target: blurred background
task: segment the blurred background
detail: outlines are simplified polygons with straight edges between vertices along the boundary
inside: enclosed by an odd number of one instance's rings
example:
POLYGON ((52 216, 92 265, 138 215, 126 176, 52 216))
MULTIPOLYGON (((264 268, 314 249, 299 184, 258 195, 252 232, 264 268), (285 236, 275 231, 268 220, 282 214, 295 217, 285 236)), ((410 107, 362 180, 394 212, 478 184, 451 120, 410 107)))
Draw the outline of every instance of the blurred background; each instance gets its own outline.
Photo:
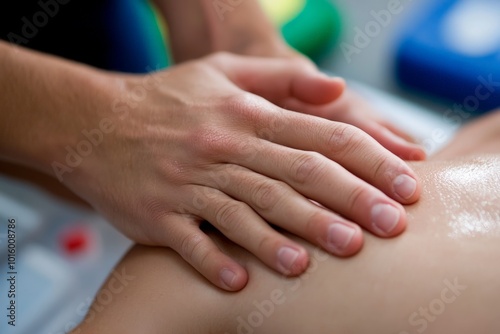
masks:
MULTIPOLYGON (((500 67, 500 0, 262 0, 262 4, 290 44, 313 59, 323 70, 346 78, 349 84, 369 101, 384 116, 411 134, 431 152, 444 145, 456 129, 474 117, 499 105, 500 67)), ((0 320, 0 333, 31 333, 56 334, 69 332, 85 315, 97 290, 117 262, 131 244, 98 215, 87 207, 55 196, 58 191, 47 191, 43 178, 34 185, 19 178, 30 173, 14 167, 2 167, 0 177, 0 320), (5 283, 13 274, 16 281, 16 327, 8 326, 10 284, 5 283), (8 238, 7 222, 15 218, 16 247, 14 268, 7 261, 8 238)), ((168 33, 163 24, 157 21, 157 14, 144 0, 107 1, 107 12, 95 19, 107 26, 109 43, 88 34, 96 28, 92 22, 74 20, 62 13, 46 29, 57 35, 58 24, 78 26, 79 39, 73 47, 70 41, 51 43, 40 42, 40 49, 115 70, 134 72, 143 72, 167 66, 170 58, 165 54, 163 38, 168 33), (97 46, 107 46, 109 51, 105 59, 99 54, 78 50, 86 37, 97 46)), ((67 12, 82 13, 81 9, 69 3, 67 12)), ((98 306, 103 307, 112 301, 112 292, 109 300, 99 301, 98 306)), ((19 24, 19 16, 13 15, 12 22, 19 24)), ((99 2, 89 1, 90 10, 99 2)), ((35 48, 38 42, 29 45, 35 48)))
POLYGON ((419 104, 438 112, 445 112, 456 104, 462 104, 465 111, 476 115, 497 107, 500 103, 500 96, 497 88, 485 99, 476 96, 476 89, 482 85, 482 78, 487 79, 491 76, 494 81, 500 81, 499 63, 500 59, 500 0, 401 0, 393 1, 387 0, 357 1, 338 0, 334 2, 342 13, 341 35, 338 42, 331 52, 319 61, 320 66, 347 78, 361 82, 419 104), (346 52, 347 45, 358 48, 346 52), (387 12, 392 14, 386 17, 387 12))

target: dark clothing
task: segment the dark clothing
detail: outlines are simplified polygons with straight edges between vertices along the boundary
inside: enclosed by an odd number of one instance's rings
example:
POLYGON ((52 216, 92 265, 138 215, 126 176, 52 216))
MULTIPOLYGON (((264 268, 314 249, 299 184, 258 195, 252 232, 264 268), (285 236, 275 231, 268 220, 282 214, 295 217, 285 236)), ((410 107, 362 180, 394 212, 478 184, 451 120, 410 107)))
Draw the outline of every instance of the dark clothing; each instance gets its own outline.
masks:
POLYGON ((166 66, 165 48, 152 11, 147 1, 141 0, 13 0, 3 4, 0 14, 0 38, 25 47, 56 55, 105 69, 129 72, 143 72, 166 66))

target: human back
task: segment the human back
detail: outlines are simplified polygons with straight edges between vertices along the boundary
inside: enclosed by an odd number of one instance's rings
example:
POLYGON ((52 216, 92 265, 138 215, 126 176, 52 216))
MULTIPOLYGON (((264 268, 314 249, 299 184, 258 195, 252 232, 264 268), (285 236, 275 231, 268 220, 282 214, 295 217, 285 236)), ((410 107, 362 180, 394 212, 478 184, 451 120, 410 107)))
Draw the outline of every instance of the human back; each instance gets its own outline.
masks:
POLYGON ((408 207, 409 224, 405 233, 398 238, 383 240, 366 234, 366 246, 355 258, 345 259, 333 257, 292 235, 312 253, 309 271, 297 278, 286 278, 275 273, 246 251, 213 232, 209 232, 221 248, 236 258, 248 269, 251 280, 241 292, 230 294, 212 286, 171 250, 137 246, 127 255, 118 268, 136 277, 112 305, 93 317, 92 321, 84 321, 82 329, 94 332, 106 328, 132 333, 146 329, 151 333, 329 333, 474 333, 500 333, 500 322, 497 311, 500 303, 500 269, 497 265, 500 258, 500 191, 496 185, 500 183, 500 155, 486 155, 479 157, 442 161, 421 162, 413 165, 423 183, 422 199, 416 204, 408 207), (124 319, 124 314, 133 314, 130 320, 124 319))

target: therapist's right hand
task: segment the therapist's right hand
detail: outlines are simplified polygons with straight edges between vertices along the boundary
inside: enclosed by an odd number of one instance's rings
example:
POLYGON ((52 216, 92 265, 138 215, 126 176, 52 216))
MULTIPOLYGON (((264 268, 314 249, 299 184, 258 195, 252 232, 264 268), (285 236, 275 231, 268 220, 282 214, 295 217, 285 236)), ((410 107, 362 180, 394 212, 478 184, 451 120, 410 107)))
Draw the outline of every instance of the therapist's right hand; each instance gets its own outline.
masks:
POLYGON ((111 115, 109 109, 92 111, 94 119, 107 117, 113 120, 115 128, 73 172, 64 175, 63 182, 102 213, 120 230, 139 243, 171 247, 211 282, 221 288, 232 291, 244 288, 248 278, 243 266, 223 253, 199 227, 206 220, 231 240, 252 253, 267 265, 283 274, 293 276, 302 273, 308 266, 308 255, 305 249, 273 228, 270 224, 297 235, 338 256, 351 256, 362 248, 362 227, 379 237, 392 237, 403 231, 406 223, 405 212, 401 204, 407 204, 417 201, 420 191, 415 174, 401 159, 391 153, 362 131, 352 126, 284 109, 277 106, 291 97, 312 105, 326 104, 336 99, 343 91, 344 81, 307 71, 294 60, 244 57, 221 53, 213 55, 146 76, 114 74, 109 86, 113 100, 111 115))

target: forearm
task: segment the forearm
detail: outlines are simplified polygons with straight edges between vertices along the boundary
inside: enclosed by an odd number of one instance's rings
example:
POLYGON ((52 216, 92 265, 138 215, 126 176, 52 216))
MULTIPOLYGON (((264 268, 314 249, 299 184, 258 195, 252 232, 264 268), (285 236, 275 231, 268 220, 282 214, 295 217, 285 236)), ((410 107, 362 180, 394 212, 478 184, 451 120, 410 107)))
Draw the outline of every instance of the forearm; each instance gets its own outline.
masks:
POLYGON ((51 172, 50 163, 64 155, 66 145, 75 145, 82 130, 91 123, 91 114, 97 111, 97 106, 103 95, 103 76, 96 70, 64 60, 0 42, 0 104, 0 159, 14 161, 47 172, 51 172))
POLYGON ((209 53, 219 51, 227 51, 239 54, 256 55, 262 55, 272 49, 274 54, 287 51, 286 46, 280 35, 261 8, 258 0, 232 1, 192 0, 179 1, 175 0, 154 0, 168 22, 170 34, 170 43, 175 60, 179 62, 200 57, 209 53))

